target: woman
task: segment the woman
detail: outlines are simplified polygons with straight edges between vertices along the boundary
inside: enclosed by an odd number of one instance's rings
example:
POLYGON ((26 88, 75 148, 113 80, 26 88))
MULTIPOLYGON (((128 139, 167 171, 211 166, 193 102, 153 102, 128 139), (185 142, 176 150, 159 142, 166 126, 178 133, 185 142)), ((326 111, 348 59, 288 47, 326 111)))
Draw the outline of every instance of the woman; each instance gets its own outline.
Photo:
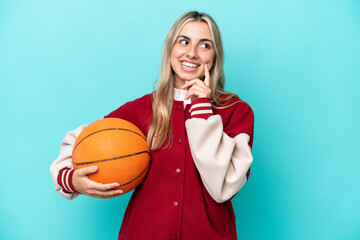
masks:
MULTIPOLYGON (((145 133, 151 151, 152 161, 147 177, 141 185, 135 189, 127 208, 119 234, 120 239, 237 239, 234 213, 230 199, 238 192, 248 179, 252 160, 251 149, 253 138, 254 115, 248 104, 242 101, 235 95, 224 91, 223 54, 220 32, 216 24, 209 15, 196 12, 188 12, 179 18, 170 30, 164 44, 161 70, 156 91, 125 104, 105 117, 113 117, 125 119, 135 124, 145 133)), ((85 126, 81 127, 65 135, 59 157, 51 167, 51 173, 58 192, 69 199, 75 198, 79 193, 98 198, 109 198, 121 196, 122 190, 112 190, 119 185, 117 183, 107 184, 94 183, 86 176, 97 171, 97 166, 72 171, 71 150, 76 138, 85 126)))

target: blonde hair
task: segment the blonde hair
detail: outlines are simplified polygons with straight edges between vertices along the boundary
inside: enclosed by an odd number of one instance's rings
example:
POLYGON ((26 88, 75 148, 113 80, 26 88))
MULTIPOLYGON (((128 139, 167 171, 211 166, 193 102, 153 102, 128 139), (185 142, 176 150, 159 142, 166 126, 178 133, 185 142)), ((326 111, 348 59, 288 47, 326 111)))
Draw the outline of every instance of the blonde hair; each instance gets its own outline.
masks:
POLYGON ((162 148, 167 138, 168 140, 165 148, 171 147, 172 135, 170 124, 170 119, 173 105, 175 81, 174 74, 170 64, 170 59, 172 48, 180 31, 186 23, 193 21, 200 21, 208 24, 214 42, 215 56, 214 64, 210 72, 210 82, 211 96, 210 96, 212 104, 215 108, 224 108, 229 107, 228 105, 224 106, 224 103, 235 95, 228 92, 224 91, 225 79, 223 68, 223 51, 220 31, 216 23, 209 15, 195 11, 191 11, 184 14, 177 20, 171 28, 165 40, 163 48, 163 53, 161 67, 159 76, 157 80, 158 84, 156 90, 153 94, 153 115, 151 124, 147 136, 147 141, 151 150, 157 150, 162 148), (228 94, 228 96, 224 98, 219 97, 224 94, 228 94))

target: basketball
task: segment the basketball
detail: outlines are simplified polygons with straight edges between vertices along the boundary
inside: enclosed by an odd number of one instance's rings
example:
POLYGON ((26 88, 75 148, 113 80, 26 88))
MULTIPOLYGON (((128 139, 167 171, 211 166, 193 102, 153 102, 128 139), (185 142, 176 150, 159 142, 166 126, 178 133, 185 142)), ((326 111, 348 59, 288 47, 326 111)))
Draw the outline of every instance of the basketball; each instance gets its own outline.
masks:
POLYGON ((121 185, 117 189, 121 189, 125 193, 130 191, 139 185, 143 180, 147 173, 150 166, 150 151, 148 147, 145 135, 133 124, 124 120, 116 118, 104 118, 96 121, 87 126, 81 133, 76 140, 73 149, 72 162, 75 169, 97 165, 99 170, 95 173, 88 175, 88 178, 96 182, 103 183, 118 183, 121 185))

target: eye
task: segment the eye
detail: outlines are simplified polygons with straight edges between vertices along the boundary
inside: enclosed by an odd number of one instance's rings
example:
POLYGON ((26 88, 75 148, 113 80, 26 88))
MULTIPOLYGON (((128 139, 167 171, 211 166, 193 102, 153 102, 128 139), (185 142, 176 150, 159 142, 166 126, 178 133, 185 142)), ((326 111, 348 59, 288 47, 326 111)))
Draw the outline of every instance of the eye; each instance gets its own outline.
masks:
POLYGON ((206 49, 210 49, 211 47, 211 45, 207 43, 202 43, 200 46, 201 48, 206 49))
POLYGON ((188 41, 184 39, 180 40, 179 43, 183 45, 187 45, 188 43, 188 41))

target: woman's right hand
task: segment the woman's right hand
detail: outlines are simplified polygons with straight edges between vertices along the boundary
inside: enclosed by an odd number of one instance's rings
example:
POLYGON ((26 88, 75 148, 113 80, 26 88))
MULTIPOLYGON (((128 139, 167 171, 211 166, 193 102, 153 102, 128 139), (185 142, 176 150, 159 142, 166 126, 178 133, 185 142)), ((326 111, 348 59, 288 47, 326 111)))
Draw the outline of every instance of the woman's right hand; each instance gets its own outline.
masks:
POLYGON ((118 197, 123 193, 123 191, 118 189, 114 190, 114 188, 119 187, 119 184, 117 183, 104 184, 98 183, 89 179, 88 175, 96 172, 98 168, 96 167, 98 166, 89 166, 91 167, 87 167, 75 170, 72 178, 72 182, 75 189, 80 193, 89 196, 98 198, 107 199, 111 198, 118 197))

